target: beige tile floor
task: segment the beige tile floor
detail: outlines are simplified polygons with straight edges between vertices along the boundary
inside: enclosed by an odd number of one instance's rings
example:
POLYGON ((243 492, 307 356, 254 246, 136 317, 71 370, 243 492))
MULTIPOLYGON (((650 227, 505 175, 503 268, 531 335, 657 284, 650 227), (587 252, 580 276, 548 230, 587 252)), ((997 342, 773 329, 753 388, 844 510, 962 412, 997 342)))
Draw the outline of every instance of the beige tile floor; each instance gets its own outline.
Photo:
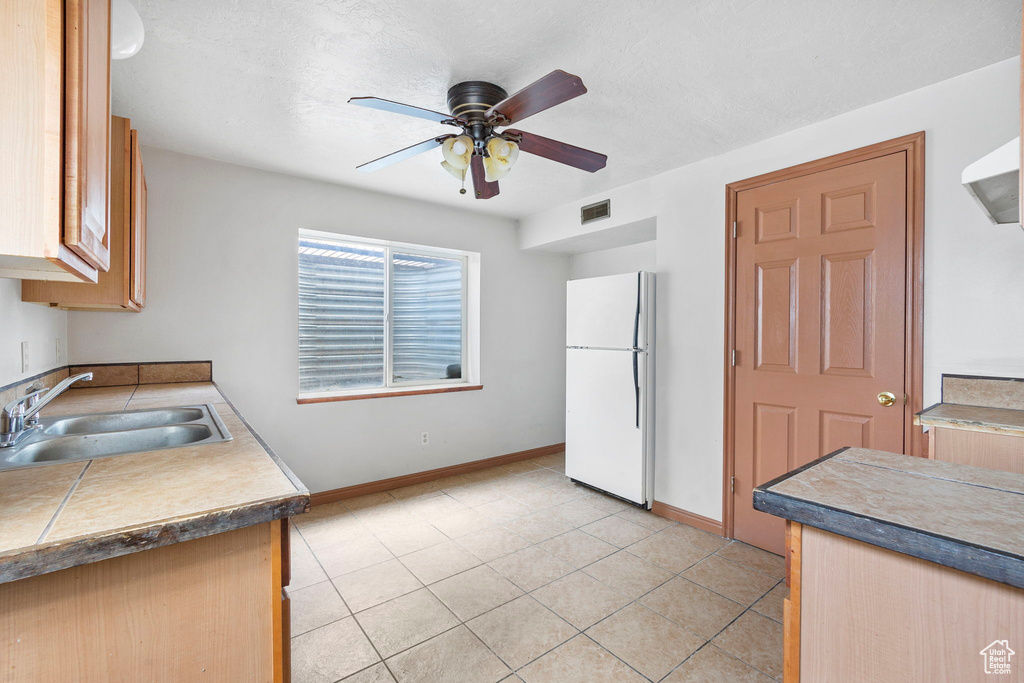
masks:
POLYGON ((291 601, 293 682, 298 683, 492 683, 498 681, 544 683, 771 681, 782 676, 782 601, 786 594, 783 558, 647 513, 573 483, 564 474, 564 455, 554 455, 318 507, 293 520, 291 601))

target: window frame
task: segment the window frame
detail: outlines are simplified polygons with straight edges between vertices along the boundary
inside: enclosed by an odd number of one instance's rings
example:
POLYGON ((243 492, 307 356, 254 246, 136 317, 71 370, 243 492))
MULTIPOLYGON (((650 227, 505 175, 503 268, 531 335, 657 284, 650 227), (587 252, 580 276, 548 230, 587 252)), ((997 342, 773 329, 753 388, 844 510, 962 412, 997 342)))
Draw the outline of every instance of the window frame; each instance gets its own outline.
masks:
MULTIPOLYGON (((345 245, 383 249, 385 262, 384 303, 384 384, 350 389, 334 389, 326 391, 308 392, 298 391, 299 402, 313 402, 318 399, 343 398, 357 398, 361 395, 375 396, 383 394, 405 395, 420 390, 424 393, 432 393, 430 389, 453 390, 466 386, 477 386, 469 372, 470 350, 470 327, 469 314, 471 253, 459 250, 368 238, 307 229, 299 229, 297 242, 305 238, 345 245), (459 260, 461 264, 461 343, 460 356, 461 378, 395 381, 393 375, 394 361, 393 357, 394 341, 393 308, 394 255, 394 253, 459 260)), ((296 266, 301 255, 296 247, 296 266)), ((296 303, 299 293, 296 289, 296 303)))

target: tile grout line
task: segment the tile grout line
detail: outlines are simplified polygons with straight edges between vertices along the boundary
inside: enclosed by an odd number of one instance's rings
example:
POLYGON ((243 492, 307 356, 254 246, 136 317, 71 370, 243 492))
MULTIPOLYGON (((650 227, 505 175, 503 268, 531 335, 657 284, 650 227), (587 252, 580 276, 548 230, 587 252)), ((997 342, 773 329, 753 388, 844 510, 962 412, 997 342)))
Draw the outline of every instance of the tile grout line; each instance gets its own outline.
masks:
MULTIPOLYGON (((545 652, 532 659, 521 667, 514 669, 510 666, 499 656, 468 626, 468 622, 453 614, 459 623, 454 626, 445 630, 394 654, 391 657, 397 656, 414 648, 424 644, 461 626, 466 626, 467 630, 490 652, 509 668, 513 672, 517 672, 570 641, 574 639, 579 635, 585 635, 588 640, 617 660, 622 661, 624 665, 635 671, 637 670, 596 641, 587 633, 587 630, 611 617, 626 608, 635 603, 639 604, 642 608, 650 610, 654 613, 664 618, 661 614, 640 602, 645 597, 662 586, 669 582, 674 578, 682 578, 687 581, 692 582, 681 574, 713 555, 734 565, 756 572, 769 578, 775 579, 775 583, 749 605, 744 606, 743 611, 710 638, 705 640, 701 635, 693 634, 705 642, 685 659, 670 670, 667 676, 680 667, 695 654, 703 649, 745 614, 752 611, 758 614, 758 615, 771 621, 775 620, 754 610, 753 605, 780 585, 783 581, 767 574, 760 570, 738 561, 727 558, 717 554, 721 549, 729 546, 733 542, 727 541, 724 545, 710 552, 702 558, 691 564, 679 572, 667 571, 669 578, 634 599, 629 601, 625 605, 599 620, 585 629, 578 629, 573 624, 569 624, 576 632, 576 634, 545 652)), ((359 524, 360 528, 364 529, 372 538, 383 545, 392 555, 391 560, 385 560, 385 562, 390 561, 395 559, 399 560, 400 564, 408 570, 401 558, 414 553, 429 549, 448 542, 453 542, 459 547, 468 552, 480 563, 469 568, 464 569, 442 579, 435 581, 430 584, 426 584, 420 581, 421 586, 413 591, 395 597, 373 606, 366 608, 367 610, 372 608, 398 599, 413 592, 426 588, 431 596, 438 600, 436 595, 431 587, 441 582, 481 567, 486 566, 494 572, 494 567, 490 567, 490 563, 524 550, 535 547, 549 555, 563 561, 545 548, 540 547, 541 544, 569 533, 574 530, 582 531, 582 528, 560 518, 556 518, 570 527, 568 530, 551 537, 535 543, 531 542, 526 548, 522 548, 498 557, 486 562, 471 552, 459 543, 458 539, 480 532, 489 530, 502 529, 507 532, 518 536, 515 532, 507 528, 505 525, 522 518, 531 516, 539 513, 546 512, 550 513, 552 509, 569 503, 578 501, 587 504, 589 502, 583 498, 571 498, 570 500, 554 505, 539 509, 532 509, 528 514, 504 522, 496 523, 491 526, 482 529, 458 536, 452 536, 436 527, 429 519, 420 517, 423 523, 437 531, 448 540, 437 543, 400 555, 395 555, 387 545, 383 543, 377 532, 370 528, 356 512, 352 510, 341 501, 345 510, 347 515, 354 517, 359 524)), ((641 561, 665 572, 665 568, 651 562, 630 552, 628 549, 637 543, 653 537, 662 532, 672 527, 680 525, 674 523, 668 524, 659 529, 653 529, 647 526, 619 516, 624 510, 619 510, 615 512, 610 512, 601 508, 596 508, 601 512, 605 514, 597 520, 606 519, 611 516, 617 516, 624 521, 639 526, 653 533, 623 547, 620 547, 616 544, 608 544, 616 548, 613 552, 586 564, 580 567, 576 567, 573 563, 565 563, 572 567, 572 571, 566 574, 529 591, 524 591, 519 595, 507 601, 493 607, 469 620, 471 621, 502 607, 522 597, 529 596, 535 601, 559 619, 565 622, 565 619, 537 600, 532 594, 535 591, 576 572, 581 572, 588 576, 585 569, 600 561, 624 551, 641 561)), ((504 498, 510 499, 523 504, 523 503, 511 495, 505 494, 502 491, 500 497, 494 501, 489 501, 476 506, 471 506, 452 496, 442 489, 436 489, 440 495, 446 496, 449 499, 459 504, 468 510, 495 502, 504 498)), ((342 600, 352 617, 355 618, 356 614, 351 609, 338 590, 337 586, 334 582, 334 578, 339 578, 328 576, 314 550, 306 544, 316 559, 318 564, 323 571, 328 580, 330 580, 334 589, 342 600)), ((357 618, 356 621, 365 636, 389 672, 393 675, 385 660, 362 628, 357 618)), ((402 499, 396 498, 389 492, 384 492, 394 501, 404 506, 406 504, 415 500, 420 499, 420 497, 406 498, 402 499)), ((742 662, 756 671, 763 672, 755 667, 727 651, 722 651, 727 655, 742 662)), ((469 482, 469 486, 486 486, 489 480, 483 480, 478 482, 469 482)), ((558 484, 550 484, 546 486, 533 487, 533 490, 541 490, 558 484)), ((666 618, 671 623, 675 624, 688 633, 692 633, 691 631, 671 620, 666 618)), ((695 584, 719 596, 717 592, 699 584, 695 584)), ((604 539, 600 539, 585 531, 584 534, 607 543, 604 539)), ((637 672, 640 676, 646 680, 652 680, 638 671, 637 672)), ((598 580, 603 586, 608 584, 593 576, 589 577, 598 580)), ((451 613, 450 608, 441 601, 441 603, 448 612, 451 613)), ((509 582, 522 592, 522 588, 513 582, 509 582)), ((495 572, 507 581, 508 578, 499 572, 495 572)), ((515 476, 521 476, 517 473, 506 473, 515 476)), ((422 498, 434 498, 438 496, 425 496, 422 498)), ((364 668, 364 670, 376 665, 376 662, 374 664, 364 668)), ((375 566, 383 563, 377 563, 369 566, 375 566)), ((353 573, 361 570, 355 570, 347 573, 353 573)), ((301 528, 296 525, 301 535, 301 528)), ((732 600, 726 596, 721 596, 727 599, 732 600)), ((309 525, 314 526, 320 522, 309 525)), ((609 586, 612 590, 618 590, 609 586)), ((536 472, 539 468, 531 471, 536 472)), ((529 542, 529 538, 524 540, 529 542)), ((348 674, 349 677, 354 674, 348 674)), ((360 568, 365 569, 370 567, 360 568)))
MULTIPOLYGON (((363 636, 373 649, 378 658, 380 663, 384 665, 390 675, 394 678, 393 674, 385 661, 376 645, 369 637, 359 620, 355 618, 355 614, 351 609, 329 575, 327 571, 323 566, 320 559, 309 545, 304 536, 302 536, 303 541, 310 551, 321 570, 324 574, 348 611, 349 615, 360 630, 363 636)), ((353 672, 353 674, 348 674, 341 679, 337 679, 336 683, 349 676, 359 672, 353 672)), ((310 633, 318 629, 312 629, 305 633, 310 633)), ((369 666, 375 666, 378 662, 375 662, 369 666)), ((345 618, 343 618, 330 623, 335 623, 345 618)), ((298 530, 301 536, 301 529, 298 530)))
POLYGON ((135 394, 137 391, 140 385, 136 384, 132 390, 132 391, 125 403, 124 409, 126 410, 133 399, 135 394))
MULTIPOLYGON (((541 604, 535 597, 531 596, 529 591, 526 591, 503 575, 499 572, 490 567, 488 563, 481 561, 481 564, 476 565, 473 567, 463 570, 443 579, 441 579, 430 584, 423 583, 420 579, 421 587, 403 594, 382 602, 377 605, 372 606, 360 611, 360 613, 387 603, 399 599, 419 590, 425 589, 447 609, 459 622, 457 625, 440 633, 430 637, 425 640, 415 644, 405 649, 390 656, 394 657, 413 648, 423 644, 455 629, 460 626, 464 626, 473 636, 475 638, 483 644, 486 649, 490 652, 504 665, 509 669, 510 673, 514 674, 516 672, 527 666, 541 657, 544 656, 565 643, 583 633, 580 629, 578 629, 573 625, 560 616, 545 605, 541 604), (431 585, 434 585, 440 582, 467 572, 480 567, 483 566, 488 566, 491 570, 496 572, 506 580, 517 588, 522 591, 522 595, 519 595, 514 598, 499 605, 493 607, 478 615, 476 615, 468 621, 478 618, 510 603, 514 601, 523 597, 529 596, 543 608, 552 614, 557 618, 568 624, 572 628, 577 632, 565 641, 561 642, 556 645, 550 650, 544 652, 527 662, 522 667, 514 668, 507 663, 502 657, 495 652, 493 650, 487 643, 483 641, 477 633, 469 626, 467 621, 463 621, 459 616, 454 614, 449 607, 442 602, 430 588, 431 585)), ((364 635, 374 648, 375 652, 377 652, 378 656, 381 656, 375 645, 369 637, 362 628, 362 625, 356 617, 356 613, 349 608, 351 615, 355 620, 357 624, 363 632, 364 635)), ((394 674, 390 668, 387 664, 387 660, 382 658, 382 662, 394 678, 394 674)), ((401 556, 396 556, 392 559, 397 559, 402 565, 404 567, 409 570, 405 563, 401 561, 401 556)), ((377 538, 376 533, 371 530, 367 528, 369 532, 375 539, 379 541, 379 538, 377 538)), ((310 550, 313 554, 315 558, 317 553, 310 548, 310 550)), ((349 509, 348 514, 353 514, 353 516, 357 516, 349 509)), ((328 580, 333 583, 333 578, 328 576, 328 580)), ((547 582, 544 586, 548 585, 554 581, 559 579, 555 579, 551 582, 547 582)), ((344 600, 344 598, 342 598, 343 601, 348 608, 348 604, 344 600)), ((533 547, 537 544, 533 544, 526 547, 533 547)), ((456 539, 449 539, 452 541, 457 543, 456 539)), ((434 546, 429 546, 423 549, 427 549, 430 547, 436 547, 434 546)), ((442 491, 442 495, 449 495, 447 494, 442 491)), ((547 552, 547 551, 541 548, 542 551, 547 552)), ((515 554, 510 552, 508 555, 515 554)), ((319 563, 319 558, 317 558, 318 565, 319 563)), ((337 590, 337 586, 335 585, 335 590, 337 590)), ((324 570, 325 575, 328 573, 324 570)), ((412 554, 413 553, 408 553, 405 555, 412 554)), ((416 577, 418 581, 420 577, 416 577)), ((322 570, 324 568, 320 565, 322 570)), ((475 531, 470 533, 476 533, 475 531)), ((479 560, 481 558, 475 558, 479 560)), ((382 564, 381 562, 376 564, 382 564)), ((376 566, 375 564, 370 566, 376 566)), ((359 569, 354 571, 360 571, 359 569)), ((348 573, 354 573, 353 571, 348 573)), ((415 552, 420 552, 418 551, 412 551, 415 552)), ((447 496, 450 498, 452 496, 447 496)), ((504 557, 509 556, 505 555, 504 557)), ((441 532, 442 534, 445 532, 441 532)), ((339 594, 340 597, 340 591, 339 594)))
POLYGON ((70 487, 67 493, 50 520, 36 541, 36 545, 41 544, 56 522, 60 514, 64 510, 70 499, 84 477, 86 472, 92 464, 93 460, 88 460, 80 473, 70 487))

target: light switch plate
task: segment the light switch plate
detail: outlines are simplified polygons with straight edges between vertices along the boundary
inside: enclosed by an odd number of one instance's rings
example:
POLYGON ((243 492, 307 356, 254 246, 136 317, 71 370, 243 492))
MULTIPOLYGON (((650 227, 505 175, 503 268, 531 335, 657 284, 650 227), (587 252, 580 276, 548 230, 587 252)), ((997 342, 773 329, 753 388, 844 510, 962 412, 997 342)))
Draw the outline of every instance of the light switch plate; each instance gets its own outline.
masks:
POLYGON ((21 344, 21 372, 24 373, 29 371, 29 345, 27 341, 23 341, 21 344))

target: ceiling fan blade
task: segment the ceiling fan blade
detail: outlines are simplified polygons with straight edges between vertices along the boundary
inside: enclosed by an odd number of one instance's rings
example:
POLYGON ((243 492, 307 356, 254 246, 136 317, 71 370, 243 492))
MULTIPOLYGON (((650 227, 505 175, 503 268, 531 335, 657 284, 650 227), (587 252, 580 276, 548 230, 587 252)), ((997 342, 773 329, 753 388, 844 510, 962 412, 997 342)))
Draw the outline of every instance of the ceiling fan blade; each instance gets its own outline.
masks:
POLYGON ((555 70, 488 109, 484 116, 488 119, 496 115, 502 116, 511 124, 537 113, 586 93, 587 89, 579 77, 561 70, 555 70))
POLYGON ((372 97, 353 97, 348 100, 350 104, 401 114, 417 117, 441 123, 452 121, 463 121, 459 117, 384 99, 372 97))
POLYGON ((518 138, 519 147, 521 151, 539 156, 593 173, 605 167, 608 156, 555 140, 517 130, 508 129, 502 134, 509 134, 518 138))
POLYGON ((375 171, 412 157, 437 147, 443 143, 447 138, 456 137, 453 135, 443 135, 402 149, 387 155, 361 165, 357 167, 357 171, 366 172, 375 171))
POLYGON ((499 186, 497 182, 487 182, 485 179, 485 172, 482 155, 474 154, 471 160, 471 166, 472 176, 476 199, 488 199, 499 194, 499 186))

